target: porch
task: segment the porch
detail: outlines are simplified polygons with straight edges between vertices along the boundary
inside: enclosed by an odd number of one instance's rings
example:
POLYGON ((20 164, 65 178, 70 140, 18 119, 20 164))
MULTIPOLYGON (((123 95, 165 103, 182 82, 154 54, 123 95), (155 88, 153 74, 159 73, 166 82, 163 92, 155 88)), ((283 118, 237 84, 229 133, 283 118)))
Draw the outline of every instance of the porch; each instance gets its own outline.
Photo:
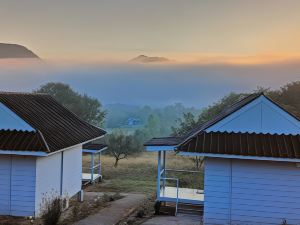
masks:
POLYGON ((107 145, 97 144, 93 144, 90 143, 83 145, 82 153, 83 155, 83 159, 82 165, 83 163, 82 172, 82 180, 83 184, 93 183, 102 180, 101 163, 101 153, 107 149, 107 145), (84 160, 84 159, 88 158, 88 161, 84 160))
POLYGON ((200 206, 203 206, 204 202, 204 191, 200 187, 201 185, 199 180, 201 171, 195 170, 182 170, 168 169, 166 163, 166 157, 167 151, 158 151, 157 188, 157 201, 162 202, 166 202, 175 203, 175 215, 177 214, 178 204, 188 204, 200 206), (193 184, 191 185, 185 184, 184 179, 186 176, 193 180, 193 184))

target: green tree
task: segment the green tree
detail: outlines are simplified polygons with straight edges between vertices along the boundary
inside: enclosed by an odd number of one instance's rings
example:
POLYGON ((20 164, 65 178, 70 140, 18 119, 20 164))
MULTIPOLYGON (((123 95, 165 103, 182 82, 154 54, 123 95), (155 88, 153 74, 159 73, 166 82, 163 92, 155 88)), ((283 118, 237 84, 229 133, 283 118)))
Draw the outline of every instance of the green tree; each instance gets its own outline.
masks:
POLYGON ((203 109, 202 111, 197 118, 191 113, 185 113, 182 119, 178 119, 179 125, 175 127, 172 127, 173 135, 175 135, 180 136, 185 134, 193 128, 198 124, 202 124, 211 119, 221 112, 227 107, 229 106, 248 95, 249 94, 242 93, 238 94, 232 92, 213 104, 203 109))
POLYGON ((180 136, 185 134, 189 131, 196 126, 197 122, 196 121, 195 115, 189 112, 183 114, 183 118, 176 119, 179 124, 180 125, 176 127, 172 127, 172 131, 174 136, 180 136))
POLYGON ((279 89, 279 90, 269 91, 268 90, 267 95, 273 100, 278 103, 284 108, 296 116, 300 118, 300 97, 299 99, 300 93, 300 81, 295 81, 297 82, 292 82, 287 84, 279 89))
POLYGON ((142 145, 131 135, 127 135, 125 134, 121 131, 116 131, 111 134, 109 134, 107 138, 108 146, 108 153, 114 157, 115 161, 114 166, 117 167, 119 161, 126 158, 130 155, 137 154, 137 153, 142 151, 143 149, 142 145))
POLYGON ((93 98, 85 94, 80 94, 72 89, 68 84, 51 82, 43 85, 33 92, 38 93, 43 93, 51 95, 53 97, 60 103, 74 113, 79 117, 85 121, 98 126, 102 125, 104 118, 106 112, 102 110, 102 104, 95 98, 93 98))

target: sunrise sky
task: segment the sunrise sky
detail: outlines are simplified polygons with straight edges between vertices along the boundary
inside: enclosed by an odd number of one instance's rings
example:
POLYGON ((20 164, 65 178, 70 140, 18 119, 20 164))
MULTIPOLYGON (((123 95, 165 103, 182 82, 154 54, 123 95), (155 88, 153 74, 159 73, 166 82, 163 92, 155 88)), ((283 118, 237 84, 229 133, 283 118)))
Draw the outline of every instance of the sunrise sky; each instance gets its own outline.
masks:
POLYGON ((177 62, 205 63, 216 62, 251 63, 260 63, 273 61, 300 59, 300 0, 253 0, 249 1, 237 0, 228 0, 224 1, 214 0, 150 0, 128 0, 124 1, 114 0, 63 0, 59 1, 37 0, 2 0, 0 10, 1 42, 23 44, 44 59, 50 60, 99 61, 126 61, 140 54, 167 57, 177 62))

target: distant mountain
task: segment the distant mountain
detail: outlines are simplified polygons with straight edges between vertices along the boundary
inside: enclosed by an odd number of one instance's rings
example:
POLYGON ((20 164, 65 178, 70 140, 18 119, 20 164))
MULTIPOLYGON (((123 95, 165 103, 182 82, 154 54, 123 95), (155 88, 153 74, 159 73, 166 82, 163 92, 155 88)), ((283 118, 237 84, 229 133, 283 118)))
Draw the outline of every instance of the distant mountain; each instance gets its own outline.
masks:
POLYGON ((39 58, 37 55, 30 50, 23 46, 22 45, 14 44, 0 43, 0 59, 17 58, 39 58))
POLYGON ((140 55, 130 60, 131 62, 148 63, 158 63, 165 62, 169 62, 172 61, 167 58, 163 57, 151 57, 144 55, 140 55))

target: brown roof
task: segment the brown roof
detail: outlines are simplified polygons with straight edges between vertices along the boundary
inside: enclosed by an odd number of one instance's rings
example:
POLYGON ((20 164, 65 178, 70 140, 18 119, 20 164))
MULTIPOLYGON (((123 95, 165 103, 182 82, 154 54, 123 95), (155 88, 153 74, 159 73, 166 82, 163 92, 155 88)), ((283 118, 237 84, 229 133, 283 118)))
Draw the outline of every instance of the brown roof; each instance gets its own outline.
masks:
POLYGON ((144 143, 144 146, 175 146, 183 139, 180 137, 164 137, 160 138, 153 138, 150 140, 144 143))
POLYGON ((182 136, 178 137, 170 137, 154 138, 148 141, 143 145, 148 146, 172 146, 180 144, 197 134, 211 126, 220 121, 229 115, 238 110, 244 106, 248 104, 262 95, 264 94, 262 93, 253 93, 255 94, 251 94, 237 102, 226 108, 220 113, 210 120, 204 123, 197 125, 186 134, 182 136))
POLYGON ((230 155, 251 156, 268 157, 283 158, 300 159, 300 135, 268 134, 245 133, 211 132, 202 132, 177 148, 178 151, 193 153, 200 153, 223 154, 230 155))
POLYGON ((227 107, 220 113, 210 120, 204 123, 197 125, 186 134, 182 136, 178 137, 170 137, 154 138, 144 144, 147 146, 171 146, 169 145, 175 146, 181 144, 183 144, 191 138, 204 131, 208 128, 222 120, 233 113, 237 111, 246 105, 250 103, 259 97, 262 96, 266 97, 269 100, 284 110, 297 120, 299 120, 299 118, 287 111, 278 104, 268 97, 264 95, 264 93, 260 92, 262 93, 257 93, 251 94, 237 102, 227 107), (170 140, 172 140, 172 141, 170 145, 170 140))
POLYGON ((58 150, 62 149, 95 139, 105 134, 105 131, 90 124, 82 120, 60 104, 53 98, 50 95, 40 94, 0 92, 0 102, 4 104, 26 122, 33 128, 42 135, 48 147, 50 152, 54 152, 58 150))
POLYGON ((104 144, 92 143, 87 143, 83 145, 83 149, 90 150, 101 150, 107 147, 108 146, 104 144))
POLYGON ((42 136, 41 133, 33 131, 28 131, 6 130, 0 130, 0 148, 1 150, 22 151, 42 151, 46 152, 48 151, 47 146, 44 141, 42 136))

